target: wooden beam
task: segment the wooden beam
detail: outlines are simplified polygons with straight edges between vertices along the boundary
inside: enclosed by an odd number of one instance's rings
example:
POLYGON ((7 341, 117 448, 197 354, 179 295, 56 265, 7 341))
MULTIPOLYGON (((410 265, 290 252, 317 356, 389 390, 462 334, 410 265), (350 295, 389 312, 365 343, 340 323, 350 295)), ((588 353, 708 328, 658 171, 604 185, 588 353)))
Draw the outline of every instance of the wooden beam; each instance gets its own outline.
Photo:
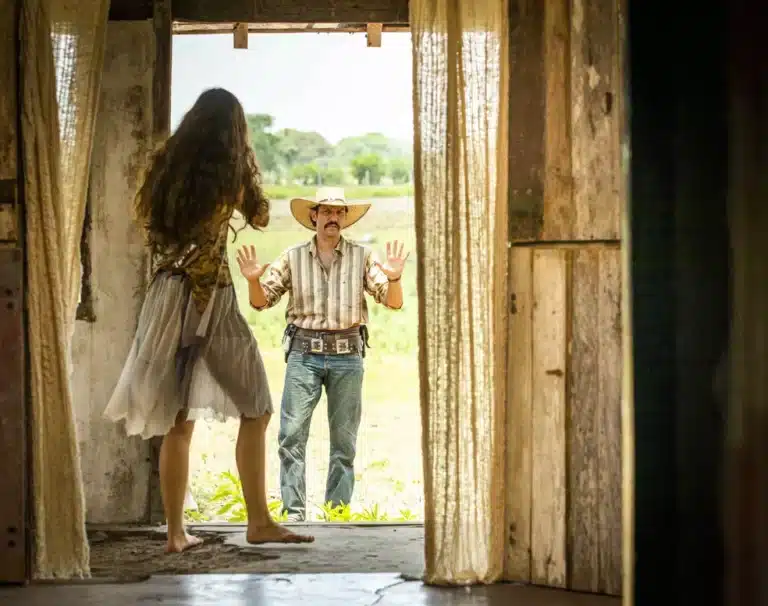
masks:
MULTIPOLYGON (((248 23, 248 34, 300 33, 366 33, 368 24, 353 23, 248 23)), ((231 34, 236 24, 232 23, 206 23, 174 21, 173 28, 174 35, 217 34, 231 34)), ((406 33, 411 30, 407 24, 382 24, 382 33, 406 33)))
MULTIPOLYGON (((172 59, 172 14, 171 0, 153 0, 153 21, 155 37, 155 61, 153 77, 153 106, 152 111, 153 123, 152 141, 154 148, 170 135, 170 107, 172 59)), ((162 437, 150 439, 150 480, 148 514, 150 523, 165 522, 159 481, 159 459, 162 437)), ((148 270, 152 263, 147 263, 148 270)))
POLYGON ((382 37, 382 27, 383 27, 381 23, 369 23, 366 28, 367 46, 377 48, 381 47, 382 37))
POLYGON ((233 30, 234 46, 235 49, 248 49, 248 23, 236 23, 233 30))
POLYGON ((153 9, 153 20, 155 35, 155 66, 153 78, 153 133, 156 140, 161 140, 167 137, 170 131, 170 96, 172 61, 172 23, 171 0, 154 0, 153 9))
MULTIPOLYGON (((207 22, 205 23, 231 22, 268 23, 272 22, 325 23, 382 23, 399 24, 408 23, 408 0, 314 0, 304 3, 281 0, 261 0, 257 2, 250 0, 229 0, 225 2, 218 0, 173 0, 173 20, 207 22)), ((117 3, 124 4, 128 0, 113 0, 117 3)))
MULTIPOLYGON (((213 24, 228 24, 246 22, 251 24, 292 23, 315 24, 342 23, 348 26, 355 24, 382 23, 392 26, 408 24, 408 0, 315 0, 309 4, 287 3, 281 0, 262 0, 257 4, 247 0, 233 0, 221 3, 216 0, 172 0, 173 20, 213 24)), ((144 20, 153 18, 153 0, 111 0, 109 15, 109 21, 144 20)))

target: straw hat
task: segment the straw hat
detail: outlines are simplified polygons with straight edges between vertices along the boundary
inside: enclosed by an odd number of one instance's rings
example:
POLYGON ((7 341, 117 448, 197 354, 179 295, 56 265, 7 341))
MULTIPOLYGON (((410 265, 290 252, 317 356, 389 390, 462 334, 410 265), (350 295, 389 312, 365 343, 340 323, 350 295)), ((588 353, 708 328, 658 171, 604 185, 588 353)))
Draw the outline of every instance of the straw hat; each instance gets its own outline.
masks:
POLYGON ((295 219, 303 226, 314 231, 315 227, 310 218, 310 211, 319 205, 330 206, 341 206, 347 208, 347 217, 345 223, 340 227, 344 228, 349 227, 361 219, 367 212, 372 204, 368 203, 348 203, 345 197, 343 188, 335 187, 322 187, 317 190, 314 199, 295 198, 291 200, 290 205, 291 211, 295 219))

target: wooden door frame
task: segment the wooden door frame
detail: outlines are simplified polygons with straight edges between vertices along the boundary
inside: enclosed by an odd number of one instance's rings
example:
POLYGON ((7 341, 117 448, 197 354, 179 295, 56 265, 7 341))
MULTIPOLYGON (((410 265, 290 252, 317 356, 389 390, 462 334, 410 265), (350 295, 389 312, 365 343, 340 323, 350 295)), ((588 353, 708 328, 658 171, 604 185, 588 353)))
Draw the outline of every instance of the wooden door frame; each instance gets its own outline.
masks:
MULTIPOLYGON (((3 453, 3 471, 0 475, 0 494, 4 495, 0 503, 0 583, 25 584, 31 579, 31 519, 30 496, 31 458, 29 454, 29 362, 27 344, 26 299, 26 274, 23 153, 21 136, 22 76, 19 61, 21 47, 20 34, 21 0, 4 0, 13 9, 3 14, 3 19, 10 15, 12 22, 11 90, 13 115, 4 125, 0 124, 5 140, 12 142, 11 156, 4 158, 14 164, 8 172, 10 176, 0 181, 0 211, 6 216, 2 222, 5 233, 0 235, 0 326, 3 336, 3 346, 0 352, 0 396, 3 436, 0 449, 3 453)), ((9 59, 1 56, 0 61, 9 59)))

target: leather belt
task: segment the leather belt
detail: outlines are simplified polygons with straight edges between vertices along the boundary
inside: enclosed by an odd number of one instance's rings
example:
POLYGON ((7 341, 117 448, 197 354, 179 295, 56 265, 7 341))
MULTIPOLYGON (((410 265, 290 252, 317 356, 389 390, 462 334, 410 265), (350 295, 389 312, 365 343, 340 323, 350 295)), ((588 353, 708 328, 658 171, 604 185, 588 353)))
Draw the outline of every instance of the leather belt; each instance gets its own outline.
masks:
POLYGON ((359 326, 353 329, 330 332, 314 331, 300 328, 296 330, 291 343, 291 351, 296 351, 306 354, 339 355, 354 354, 363 354, 363 340, 359 326))

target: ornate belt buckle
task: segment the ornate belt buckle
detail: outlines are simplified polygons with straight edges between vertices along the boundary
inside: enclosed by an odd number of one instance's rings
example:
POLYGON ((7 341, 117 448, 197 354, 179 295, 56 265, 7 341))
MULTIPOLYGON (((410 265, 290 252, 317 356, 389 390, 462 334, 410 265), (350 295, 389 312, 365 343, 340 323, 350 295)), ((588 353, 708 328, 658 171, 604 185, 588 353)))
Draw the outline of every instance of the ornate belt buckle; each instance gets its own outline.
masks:
POLYGON ((347 339, 336 339, 336 353, 341 354, 345 354, 350 353, 349 340, 347 339))
POLYGON ((322 353, 324 348, 323 347, 323 340, 319 338, 312 338, 310 342, 310 348, 312 353, 322 353))

